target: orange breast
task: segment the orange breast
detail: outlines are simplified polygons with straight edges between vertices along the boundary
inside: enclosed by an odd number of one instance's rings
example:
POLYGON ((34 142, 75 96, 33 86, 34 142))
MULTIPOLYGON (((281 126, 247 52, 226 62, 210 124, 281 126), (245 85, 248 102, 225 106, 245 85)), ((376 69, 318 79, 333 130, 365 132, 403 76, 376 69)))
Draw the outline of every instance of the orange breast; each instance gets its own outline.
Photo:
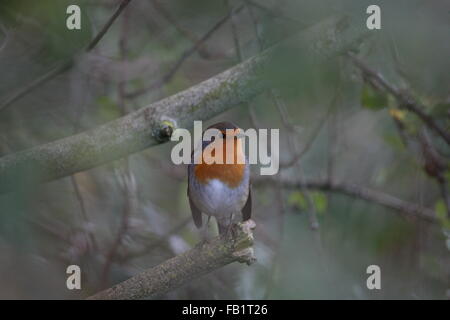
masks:
POLYGON ((196 165, 194 171, 196 178, 202 183, 206 183, 212 179, 218 179, 227 184, 230 188, 234 188, 240 185, 244 177, 245 169, 245 164, 240 162, 244 162, 244 155, 242 151, 242 145, 240 139, 235 139, 234 146, 234 158, 232 164, 226 164, 226 141, 233 142, 228 139, 225 139, 223 144, 223 148, 217 148, 215 149, 218 154, 214 154, 214 150, 211 155, 223 160, 223 164, 217 163, 209 164, 205 163, 205 155, 202 154, 203 159, 202 163, 196 165))

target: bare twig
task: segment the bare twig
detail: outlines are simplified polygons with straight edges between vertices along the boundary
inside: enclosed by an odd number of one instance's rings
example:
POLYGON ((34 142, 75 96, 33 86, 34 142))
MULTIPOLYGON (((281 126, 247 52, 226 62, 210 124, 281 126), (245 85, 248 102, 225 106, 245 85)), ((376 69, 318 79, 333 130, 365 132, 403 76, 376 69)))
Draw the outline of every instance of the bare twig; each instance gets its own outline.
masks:
POLYGON ((124 183, 123 188, 124 199, 125 203, 122 211, 120 224, 113 242, 107 253, 105 257, 105 262, 102 269, 100 283, 100 288, 104 288, 107 283, 111 267, 115 260, 119 249, 125 236, 128 231, 129 225, 129 219, 133 210, 131 189, 129 186, 129 180, 133 178, 130 174, 128 167, 123 179, 128 181, 124 183))
POLYGON ((93 234, 92 230, 88 229, 90 228, 89 223, 89 219, 86 208, 85 202, 75 175, 71 175, 71 182, 75 192, 76 197, 80 206, 80 210, 82 217, 84 223, 86 223, 86 228, 87 226, 88 230, 85 230, 91 242, 93 247, 96 248, 97 246, 94 234, 93 234))
MULTIPOLYGON (((191 128, 194 120, 203 120, 208 119, 232 107, 245 102, 267 89, 270 85, 261 72, 267 70, 270 59, 280 47, 274 46, 230 69, 182 92, 154 103, 113 121, 91 130, 0 158, 0 193, 10 191, 33 183, 49 181, 70 175, 122 157, 169 140, 174 129, 179 127, 184 128, 191 128)), ((365 31, 355 33, 351 21, 342 26, 342 19, 332 17, 288 40, 309 44, 303 48, 306 55, 310 54, 324 60, 347 51, 361 42, 366 33, 365 31), (328 38, 333 34, 332 41, 328 38), (314 43, 321 43, 316 47, 314 43)))
POLYGON ((206 41, 231 17, 233 13, 239 12, 243 8, 243 4, 235 9, 230 11, 228 14, 221 19, 209 30, 191 47, 185 51, 169 70, 162 78, 155 81, 147 87, 142 88, 128 93, 126 95, 127 98, 135 98, 150 91, 157 89, 161 87, 170 81, 185 61, 187 59, 201 47, 205 41, 206 41))
MULTIPOLYGON (((123 239, 127 233, 129 228, 129 221, 134 209, 134 203, 133 199, 136 199, 136 182, 130 168, 128 157, 124 158, 124 172, 122 176, 118 176, 121 173, 117 172, 119 182, 122 181, 123 196, 125 203, 122 211, 120 224, 115 238, 106 256, 104 265, 101 274, 100 287, 103 288, 106 286, 109 276, 110 270, 117 257, 117 253, 122 243, 123 239)), ((118 92, 119 108, 122 115, 126 115, 125 96, 124 98, 127 75, 127 43, 128 35, 129 13, 128 11, 123 14, 123 20, 119 42, 119 48, 120 58, 125 67, 122 70, 121 79, 118 84, 118 92)))
POLYGON ((282 12, 276 11, 261 4, 257 2, 250 0, 245 0, 246 3, 257 8, 272 17, 281 19, 295 23, 305 27, 306 25, 305 23, 297 19, 284 14, 282 12))
POLYGON ((396 98, 401 108, 404 108, 412 112, 418 116, 429 128, 435 132, 440 136, 450 145, 450 133, 445 130, 446 129, 441 128, 433 118, 424 112, 424 106, 422 105, 411 96, 411 94, 396 88, 387 82, 381 74, 372 69, 364 62, 354 54, 348 51, 347 55, 359 69, 363 72, 365 76, 369 77, 373 80, 386 91, 396 98))
POLYGON ((100 31, 99 32, 96 37, 92 40, 88 46, 87 45, 86 51, 91 51, 98 43, 103 37, 117 18, 127 6, 131 1, 132 0, 122 0, 122 1, 119 6, 100 31))
POLYGON ((290 160, 283 162, 280 163, 280 168, 288 168, 294 166, 309 150, 314 143, 317 137, 322 129, 328 118, 330 114, 330 113, 331 108, 323 117, 318 123, 309 136, 306 141, 306 142, 301 150, 297 152, 292 156, 290 160))
POLYGON ((448 191, 447 180, 445 176, 445 173, 449 167, 446 161, 439 154, 428 136, 427 132, 424 128, 419 134, 418 139, 421 147, 423 158, 423 166, 425 171, 431 178, 435 179, 438 185, 445 205, 447 210, 447 215, 450 219, 450 195, 448 191))
POLYGON ((0 24, 0 30, 4 35, 3 43, 1 43, 0 48, 0 52, 5 48, 8 43, 9 37, 9 33, 5 26, 1 23, 0 24))
MULTIPOLYGON (((273 260, 269 274, 269 279, 264 296, 265 300, 269 297, 275 283, 275 276, 280 254, 282 241, 284 236, 284 222, 285 206, 283 201, 283 197, 281 185, 281 180, 277 179, 273 191, 276 196, 278 211, 279 238, 278 239, 273 260)), ((317 130, 317 133, 310 139, 308 144, 303 149, 300 153, 297 153, 297 145, 293 138, 296 133, 295 127, 290 123, 288 115, 286 105, 275 89, 269 88, 268 93, 279 113, 285 128, 289 130, 288 140, 289 148, 298 154, 293 157, 292 165, 294 165, 308 150, 319 131, 322 126, 321 124, 317 130)), ((315 236, 317 236, 319 250, 321 254, 322 249, 320 235, 318 231, 319 223, 317 218, 315 205, 307 189, 303 190, 309 204, 309 215, 311 228, 315 231, 315 236)), ((257 18, 253 13, 251 7, 247 5, 247 8, 254 27, 255 36, 257 40, 259 50, 264 50, 264 43, 257 30, 257 18)), ((235 43, 239 44, 237 33, 235 31, 235 43)), ((250 113, 253 110, 250 107, 250 113)), ((252 119, 255 117, 251 114, 252 119)))
MULTIPOLYGON (((164 6, 159 0, 152 0, 151 2, 153 6, 168 22, 172 24, 179 33, 189 40, 194 44, 198 43, 199 41, 198 37, 194 33, 187 29, 182 27, 178 22, 176 18, 172 16, 172 15, 164 6)), ((207 59, 213 56, 203 45, 198 47, 197 51, 198 51, 199 55, 206 59, 207 59)))
POLYGON ((3 102, 0 106, 0 111, 4 111, 15 102, 29 93, 37 87, 41 85, 51 79, 52 79, 63 72, 71 68, 73 64, 72 60, 58 63, 52 69, 43 75, 37 78, 30 83, 19 89, 15 92, 3 102))
POLYGON ((234 44, 235 52, 238 62, 242 62, 243 60, 243 56, 242 54, 238 36, 237 31, 238 33, 237 28, 236 13, 233 12, 230 4, 229 0, 224 0, 225 3, 231 13, 230 22, 231 20, 231 26, 234 44))
MULTIPOLYGON (((378 204, 387 208, 395 210, 406 217, 415 217, 423 219, 424 221, 435 222, 436 220, 435 214, 433 210, 423 207, 419 205, 402 200, 396 197, 383 192, 354 184, 345 182, 331 182, 327 180, 314 179, 301 181, 282 179, 282 185, 284 188, 295 189, 308 188, 306 189, 328 191, 345 194, 357 198, 378 204)), ((253 178, 254 184, 261 185, 270 185, 276 182, 276 178, 265 176, 253 178)))
POLYGON ((177 225, 171 229, 166 233, 160 237, 155 241, 148 244, 141 249, 129 252, 124 253, 119 257, 120 261, 125 261, 129 259, 146 255, 150 253, 157 248, 162 246, 171 236, 178 233, 190 223, 192 222, 192 217, 186 218, 177 225))
MULTIPOLYGON (((14 93, 5 101, 0 105, 0 111, 4 110, 21 98, 29 93, 37 87, 52 79, 58 75, 66 71, 72 67, 74 63, 72 59, 71 60, 59 63, 48 72, 34 80, 22 88, 18 90, 14 93)), ((131 0, 123 0, 117 9, 104 26, 100 31, 88 45, 84 51, 88 52, 95 48, 96 46, 106 33, 109 29, 113 23, 123 10, 127 6, 131 0)))
POLYGON ((253 263, 255 259, 253 252, 253 231, 255 224, 251 219, 234 226, 234 232, 230 232, 229 237, 218 237, 213 239, 207 243, 201 244, 186 252, 164 262, 106 290, 89 297, 89 299, 101 300, 120 299, 142 299, 148 297, 157 297, 182 285, 194 279, 211 272, 226 265, 236 261, 249 264, 253 263))

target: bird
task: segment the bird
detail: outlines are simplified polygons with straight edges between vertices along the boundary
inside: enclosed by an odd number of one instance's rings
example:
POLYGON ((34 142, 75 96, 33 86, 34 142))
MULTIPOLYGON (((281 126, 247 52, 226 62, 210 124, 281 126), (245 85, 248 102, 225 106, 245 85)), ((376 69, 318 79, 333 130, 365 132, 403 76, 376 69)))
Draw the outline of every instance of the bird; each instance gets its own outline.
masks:
POLYGON ((211 138, 210 142, 202 140, 201 152, 192 151, 191 162, 188 166, 188 185, 187 194, 193 219, 197 228, 202 228, 203 222, 202 214, 207 215, 207 222, 203 228, 202 236, 204 241, 208 241, 208 225, 212 215, 216 219, 220 236, 227 235, 231 229, 235 215, 241 213, 243 221, 251 219, 252 204, 249 163, 244 153, 241 139, 243 135, 241 129, 231 122, 226 121, 213 124, 203 132, 202 137, 208 129, 219 129, 217 139, 211 138), (210 154, 217 159, 223 159, 222 163, 213 163, 206 161, 208 156, 205 152, 207 146, 211 148, 218 147, 210 154), (203 158, 201 164, 194 161, 196 156, 203 158), (226 157, 234 148, 234 157, 226 157), (231 163, 226 163, 226 159, 232 160, 231 163), (229 143, 233 144, 226 148, 229 143))

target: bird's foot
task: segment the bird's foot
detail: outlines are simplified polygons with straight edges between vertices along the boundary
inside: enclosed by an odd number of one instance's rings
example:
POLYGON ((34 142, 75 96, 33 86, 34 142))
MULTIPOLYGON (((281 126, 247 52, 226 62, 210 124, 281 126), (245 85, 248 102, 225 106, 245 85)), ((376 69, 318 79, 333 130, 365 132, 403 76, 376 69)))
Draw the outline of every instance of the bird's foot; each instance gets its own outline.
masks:
POLYGON ((200 236, 200 240, 199 245, 201 246, 211 243, 212 239, 211 235, 207 232, 202 232, 200 236))
POLYGON ((236 237, 237 228, 237 224, 233 223, 230 223, 226 228, 225 232, 222 234, 220 235, 223 236, 225 238, 232 238, 236 237))

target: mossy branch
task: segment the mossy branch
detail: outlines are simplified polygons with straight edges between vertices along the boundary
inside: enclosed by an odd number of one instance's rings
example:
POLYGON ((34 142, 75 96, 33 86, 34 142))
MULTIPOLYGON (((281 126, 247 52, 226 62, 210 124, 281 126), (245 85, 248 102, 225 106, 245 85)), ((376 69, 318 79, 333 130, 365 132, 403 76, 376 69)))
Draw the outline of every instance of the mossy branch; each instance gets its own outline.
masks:
MULTIPOLYGON (((207 120, 232 107, 248 101, 261 92, 271 86, 264 73, 268 71, 270 58, 284 49, 277 45, 245 61, 230 69, 179 93, 149 105, 118 119, 88 131, 84 132, 0 158, 0 193, 23 188, 38 182, 46 182, 74 174, 123 157, 152 146, 168 141, 175 128, 191 128, 194 120, 207 120)), ((360 30, 346 18, 336 19, 332 18, 313 26, 281 44, 291 43, 300 47, 303 54, 324 59, 340 54, 357 45, 368 33, 360 30)))
POLYGON ((251 219, 233 226, 228 236, 224 237, 219 236, 206 243, 200 244, 188 251, 184 253, 166 261, 106 290, 100 292, 87 299, 97 300, 140 299, 159 296, 180 286, 192 280, 215 270, 236 261, 250 265, 256 260, 253 251, 253 236, 252 231, 255 227, 255 223, 251 219))

